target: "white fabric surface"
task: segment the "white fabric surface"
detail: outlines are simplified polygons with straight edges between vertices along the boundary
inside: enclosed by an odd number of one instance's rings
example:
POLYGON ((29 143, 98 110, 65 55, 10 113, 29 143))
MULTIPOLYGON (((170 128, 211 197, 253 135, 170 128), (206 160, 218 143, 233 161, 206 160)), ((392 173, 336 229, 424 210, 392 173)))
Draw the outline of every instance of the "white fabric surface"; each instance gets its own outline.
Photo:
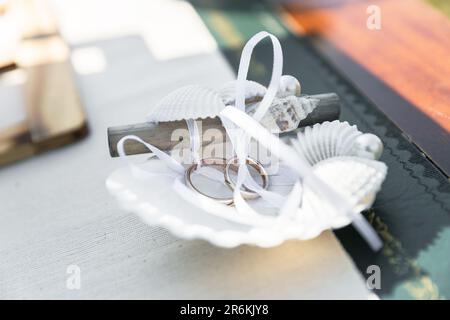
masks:
MULTIPOLYGON (((82 45, 79 37, 76 47, 94 47, 102 52, 106 61, 104 70, 91 74, 78 75, 77 80, 89 120, 90 134, 83 141, 0 169, 0 298, 95 298, 347 298, 366 299, 368 294, 361 276, 332 233, 327 232, 318 238, 307 242, 290 242, 273 249, 242 247, 230 250, 220 249, 201 241, 180 241, 161 228, 146 226, 135 216, 119 209, 114 200, 106 191, 104 181, 107 175, 121 164, 120 159, 109 158, 105 129, 109 126, 139 122, 154 104, 167 93, 183 85, 194 83, 218 87, 235 76, 219 53, 202 53, 161 61, 150 52, 139 33, 88 41, 82 45), (78 265, 81 271, 81 290, 69 290, 66 286, 68 265, 78 265)), ((68 1, 58 8, 72 14, 70 23, 87 24, 82 6, 84 2, 68 1)), ((108 13, 117 11, 114 6, 127 7, 124 1, 111 1, 112 9, 100 12, 103 21, 108 19, 108 13)), ((129 4, 135 11, 141 2, 134 1, 129 4)))

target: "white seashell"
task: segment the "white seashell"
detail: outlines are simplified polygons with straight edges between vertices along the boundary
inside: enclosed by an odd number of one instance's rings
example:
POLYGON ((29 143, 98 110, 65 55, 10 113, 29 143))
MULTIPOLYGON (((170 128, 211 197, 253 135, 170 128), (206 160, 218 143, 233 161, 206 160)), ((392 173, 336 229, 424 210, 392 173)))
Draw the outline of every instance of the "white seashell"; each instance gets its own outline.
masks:
POLYGON ((152 122, 157 122, 176 121, 190 119, 195 119, 214 118, 226 107, 222 100, 217 92, 209 88, 197 85, 190 85, 178 89, 163 98, 147 116, 147 121, 152 122))
MULTIPOLYGON (((267 90, 264 86, 255 81, 245 80, 245 86, 246 84, 245 93, 245 100, 255 101, 259 100, 263 98, 267 90)), ((228 82, 221 87, 218 92, 225 105, 234 105, 236 96, 236 87, 237 81, 233 80, 228 82)))
MULTIPOLYGON (((283 98, 275 97, 269 109, 260 121, 261 124, 275 134, 294 130, 298 128, 300 121, 306 118, 317 106, 319 100, 309 97, 299 97, 291 95, 283 98)), ((254 104, 246 107, 246 111, 249 115, 253 115, 260 104, 254 104)))
MULTIPOLYGON (((276 215, 277 209, 273 212, 257 199, 251 204, 256 208, 261 208, 264 219, 269 219, 268 223, 261 224, 256 220, 253 224, 235 220, 243 216, 236 214, 235 208, 227 207, 230 211, 229 218, 213 214, 187 201, 176 192, 174 192, 174 178, 168 175, 157 176, 153 179, 147 177, 143 179, 136 178, 129 167, 125 166, 111 173, 106 182, 106 186, 110 193, 116 198, 123 209, 137 214, 146 224, 164 227, 176 236, 186 239, 203 239, 221 247, 233 247, 244 244, 266 247, 276 246, 290 239, 306 240, 314 238, 327 229, 341 227, 351 223, 350 217, 337 212, 331 205, 328 215, 322 209, 326 208, 315 193, 305 189, 302 207, 298 209, 298 214, 286 219, 276 215)), ((171 172, 163 162, 159 160, 154 159, 135 165, 143 170, 162 174, 171 172)), ((279 186, 274 185, 270 187, 272 191, 287 194, 291 188, 283 184, 279 186)), ((322 175, 322 170, 326 176, 328 171, 318 168, 318 174, 322 175)))
MULTIPOLYGON (((292 140, 292 144, 299 154, 303 156, 312 166, 321 161, 332 157, 353 155, 370 159, 377 159, 376 157, 380 152, 380 146, 370 149, 377 154, 366 152, 357 152, 361 147, 355 147, 355 144, 360 145, 359 137, 367 135, 359 131, 355 125, 351 126, 346 122, 341 122, 337 120, 331 122, 326 122, 305 128, 303 132, 299 132, 297 138, 292 140)), ((382 143, 381 148, 382 151, 382 143)))
MULTIPOLYGON (((157 176, 153 179, 137 179, 127 165, 112 172, 106 182, 106 186, 110 193, 116 198, 123 209, 137 214, 146 224, 164 227, 176 236, 185 239, 204 239, 217 246, 224 247, 233 247, 244 244, 266 247, 276 246, 290 239, 308 240, 317 236, 322 232, 330 228, 339 228, 351 223, 350 216, 337 211, 335 207, 309 188, 308 183, 304 184, 303 200, 297 214, 288 219, 280 219, 273 216, 273 222, 264 225, 243 223, 212 214, 193 204, 188 202, 173 190, 174 178, 168 175, 157 176)), ((386 166, 381 162, 353 157, 336 157, 322 162, 313 168, 315 173, 334 187, 354 205, 356 210, 362 210, 371 206, 386 175, 386 166)), ((151 172, 158 172, 162 174, 171 172, 162 161, 154 159, 137 165, 143 170, 151 172)), ((227 207, 230 211, 230 217, 239 217, 232 207, 227 207)))
POLYGON ((279 88, 277 92, 277 96, 281 98, 291 96, 295 96, 299 97, 301 94, 301 85, 299 81, 294 77, 290 75, 283 75, 280 79, 280 81, 279 88))
MULTIPOLYGON (((283 75, 280 79, 279 89, 277 91, 277 98, 284 98, 290 96, 295 96, 299 97, 301 94, 301 85, 299 81, 294 77, 290 75, 283 75)), ((263 98, 267 90, 267 88, 259 83, 254 81, 249 80, 245 80, 246 88, 245 93, 245 97, 246 101, 254 101, 263 98)), ((219 94, 223 100, 226 105, 234 105, 235 101, 236 91, 236 85, 237 81, 233 80, 228 82, 218 90, 219 94)))
POLYGON ((314 172, 321 178, 333 187, 350 201, 355 206, 355 210, 361 211, 370 207, 374 202, 377 192, 380 190, 387 173, 387 166, 382 162, 368 159, 346 156, 348 157, 334 157, 321 162, 314 166, 314 172))
MULTIPOLYGON (((173 190, 174 179, 169 176, 161 176, 154 179, 138 179, 134 177, 129 167, 124 166, 111 173, 105 182, 108 190, 118 201, 122 209, 135 213, 147 224, 164 227, 176 236, 185 239, 203 239, 221 247, 233 247, 245 244, 263 247, 270 247, 277 246, 289 239, 307 240, 315 237, 325 230, 328 226, 318 219, 313 219, 305 223, 293 223, 279 220, 266 226, 245 224, 211 214, 185 200, 173 190)), ((170 173, 170 171, 162 161, 154 159, 138 165, 141 169, 153 172, 170 173)), ((236 215, 236 210, 232 207, 228 207, 231 217, 236 215)))

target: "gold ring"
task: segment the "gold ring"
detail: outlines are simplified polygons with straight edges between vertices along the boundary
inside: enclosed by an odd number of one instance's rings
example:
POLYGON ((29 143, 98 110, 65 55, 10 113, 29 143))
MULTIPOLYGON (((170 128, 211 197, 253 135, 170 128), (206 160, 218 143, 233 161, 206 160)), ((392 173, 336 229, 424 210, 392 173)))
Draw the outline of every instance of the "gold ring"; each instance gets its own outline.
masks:
MULTIPOLYGON (((199 190, 193 183, 191 177, 192 173, 196 170, 198 166, 197 164, 193 164, 186 170, 185 175, 185 180, 187 185, 193 190, 204 196, 217 201, 224 204, 229 205, 233 205, 233 196, 227 198, 223 198, 213 197, 206 194, 199 190)), ((220 166, 225 169, 227 164, 227 160, 223 158, 208 158, 204 159, 201 159, 201 166, 220 166)))
MULTIPOLYGON (((262 179, 262 188, 267 190, 269 183, 268 174, 262 165, 257 160, 247 157, 245 162, 252 167, 258 172, 262 179)), ((229 170, 233 167, 235 168, 234 172, 237 172, 239 167, 238 158, 235 156, 228 161, 226 165, 224 174, 225 178, 225 182, 230 188, 230 189, 234 190, 236 186, 230 177, 229 170)), ((248 187, 244 186, 243 187, 244 190, 241 189, 241 194, 244 199, 254 199, 259 197, 258 193, 249 189, 248 187)))

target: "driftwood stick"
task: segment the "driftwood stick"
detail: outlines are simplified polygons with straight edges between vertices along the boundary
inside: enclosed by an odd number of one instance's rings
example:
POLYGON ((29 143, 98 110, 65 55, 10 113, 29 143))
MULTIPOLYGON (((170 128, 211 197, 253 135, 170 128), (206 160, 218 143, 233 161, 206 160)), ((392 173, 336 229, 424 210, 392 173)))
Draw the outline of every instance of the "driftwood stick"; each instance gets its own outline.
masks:
MULTIPOLYGON (((187 133, 187 123, 183 120, 181 121, 176 121, 156 123, 142 123, 130 125, 112 127, 108 128, 108 142, 110 154, 113 157, 118 157, 117 144, 122 137, 129 135, 134 135, 155 146, 164 151, 170 151, 183 140, 181 139, 177 139, 176 130, 180 129, 187 133)), ((150 151, 142 144, 133 140, 130 140, 125 143, 124 147, 126 155, 132 155, 146 153, 150 153, 150 151)), ((200 132, 203 132, 209 129, 217 129, 224 133, 225 131, 219 118, 208 118, 203 120, 202 119, 200 132)))
MULTIPOLYGON (((113 158, 118 156, 117 145, 118 141, 123 137, 127 135, 134 135, 155 146, 164 151, 170 151, 184 139, 178 138, 178 134, 174 134, 178 128, 187 132, 187 126, 185 121, 174 121, 172 122, 150 123, 142 123, 130 125, 112 127, 108 128, 108 142, 110 154, 113 158)), ((340 100, 336 93, 325 93, 327 94, 312 95, 308 97, 319 100, 317 107, 305 119, 300 122, 299 127, 307 126, 327 121, 332 121, 338 119, 340 114, 340 100)), ((133 140, 130 140, 125 143, 124 147, 126 155, 133 155, 151 152, 145 146, 140 143, 133 140)), ((220 118, 209 118, 202 120, 200 131, 205 132, 209 129, 215 129, 220 131, 225 137, 225 131, 221 123, 220 118)), ((203 143, 206 144, 211 143, 208 141, 203 143)))
POLYGON ((338 95, 334 93, 327 93, 323 94, 312 95, 308 97, 320 100, 319 101, 317 108, 312 111, 306 118, 299 123, 299 127, 304 127, 327 121, 333 121, 339 119, 341 106, 340 100, 338 95))

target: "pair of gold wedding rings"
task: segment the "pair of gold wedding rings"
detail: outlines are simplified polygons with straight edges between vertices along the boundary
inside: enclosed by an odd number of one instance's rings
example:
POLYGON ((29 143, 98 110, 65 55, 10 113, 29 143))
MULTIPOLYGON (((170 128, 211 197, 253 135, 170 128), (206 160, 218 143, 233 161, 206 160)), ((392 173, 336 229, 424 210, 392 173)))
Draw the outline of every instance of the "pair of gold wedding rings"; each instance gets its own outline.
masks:
MULTIPOLYGON (((233 192, 236 186, 235 183, 231 177, 231 171, 237 173, 239 166, 239 162, 237 157, 234 157, 228 160, 221 158, 209 158, 201 159, 200 167, 219 167, 223 169, 225 183, 233 192)), ((204 196, 230 206, 234 204, 233 195, 226 197, 213 197, 200 190, 192 181, 192 176, 198 167, 198 164, 193 164, 185 171, 185 180, 187 185, 193 190, 204 196)), ((267 189, 269 184, 268 174, 262 165, 255 159, 248 157, 246 159, 246 164, 255 170, 261 178, 261 189, 267 189)), ((248 200, 258 198, 259 194, 245 186, 241 186, 241 194, 244 199, 248 200)))

